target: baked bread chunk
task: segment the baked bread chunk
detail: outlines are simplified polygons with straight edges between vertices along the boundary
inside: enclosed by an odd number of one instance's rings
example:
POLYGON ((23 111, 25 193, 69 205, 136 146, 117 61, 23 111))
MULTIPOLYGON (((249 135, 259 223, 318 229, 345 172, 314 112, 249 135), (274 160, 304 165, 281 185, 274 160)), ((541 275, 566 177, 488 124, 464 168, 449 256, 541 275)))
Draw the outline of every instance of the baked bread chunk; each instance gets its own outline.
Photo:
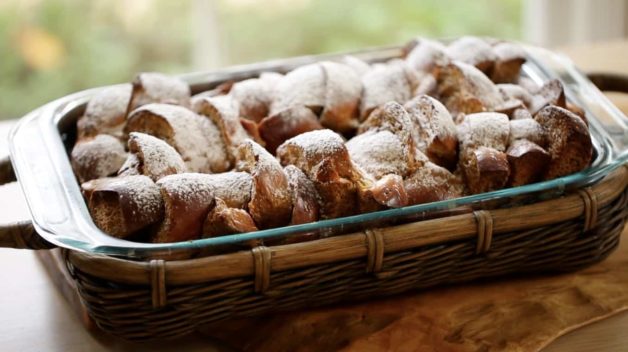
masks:
POLYGON ((141 73, 136 76, 132 83, 132 92, 127 111, 127 115, 139 107, 147 104, 154 103, 174 104, 188 107, 191 93, 188 84, 178 78, 154 72, 147 73, 141 73))
POLYGON ((127 175, 145 175, 156 181, 163 177, 174 174, 187 172, 187 168, 183 160, 176 150, 165 142, 157 138, 143 133, 135 132, 129 134, 128 148, 130 153, 125 163, 117 173, 122 176, 127 175))
POLYGON ((408 112, 413 125, 413 134, 414 140, 417 146, 431 161, 448 169, 454 168, 457 161, 457 151, 458 141, 456 127, 452 117, 443 104, 437 100, 426 95, 416 97, 404 105, 408 112))
POLYGON ((203 225, 208 214, 215 204, 212 184, 207 180, 210 175, 195 173, 183 173, 164 177, 157 182, 164 204, 164 218, 157 231, 151 241, 158 243, 186 241, 199 238, 203 230, 203 225))
POLYGON ((251 174, 252 178, 251 200, 248 204, 248 210, 258 227, 262 229, 286 225, 291 220, 292 204, 290 190, 287 177, 282 167, 275 157, 258 144, 251 140, 247 140, 238 147, 236 156, 237 160, 236 167, 239 171, 243 171, 251 174))
POLYGON ((149 177, 141 175, 112 178, 103 178, 82 183, 82 189, 87 199, 87 204, 95 224, 102 230, 108 234, 120 238, 126 238, 151 225, 159 222, 163 218, 164 208, 163 201, 159 189, 149 177))
POLYGON ((123 131, 126 120, 126 113, 130 98, 132 88, 130 84, 123 85, 106 88, 100 91, 93 96, 88 103, 82 117, 78 120, 77 124, 78 140, 90 137, 94 137, 99 134, 108 134, 118 138, 123 138, 123 131))
POLYGON ((580 117, 568 110, 554 105, 549 105, 540 110, 535 116, 535 120, 544 128, 548 141, 548 151, 551 157, 551 160, 543 179, 549 180, 574 173, 584 169, 591 163, 593 153, 593 149, 590 135, 587 126, 580 117))
POLYGON ((187 167, 189 172, 222 172, 228 170, 230 166, 226 147, 219 129, 211 120, 201 116, 186 108, 180 106, 165 104, 148 104, 136 110, 128 117, 126 132, 142 132, 156 137, 163 140, 173 147, 182 157, 187 167))
POLYGON ((115 175, 125 161, 127 156, 122 143, 120 140, 110 135, 100 134, 93 138, 84 138, 75 145, 71 153, 71 162, 73 170, 81 183, 91 180, 105 177, 115 175))
POLYGON ((308 108, 304 106, 295 106, 276 113, 263 119, 258 126, 260 137, 264 140, 266 147, 271 153, 275 153, 277 147, 287 140, 302 133, 323 128, 315 114, 308 108))

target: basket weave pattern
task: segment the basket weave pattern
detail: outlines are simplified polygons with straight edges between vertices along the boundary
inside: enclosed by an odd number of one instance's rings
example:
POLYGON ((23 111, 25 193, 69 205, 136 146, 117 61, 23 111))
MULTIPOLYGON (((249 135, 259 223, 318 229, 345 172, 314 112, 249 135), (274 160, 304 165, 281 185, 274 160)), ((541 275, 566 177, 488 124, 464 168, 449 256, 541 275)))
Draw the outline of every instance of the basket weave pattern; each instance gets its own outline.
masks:
POLYGON ((597 262, 607 257, 617 246, 627 215, 628 192, 624 189, 617 197, 603 207, 597 209, 594 198, 582 196, 585 207, 583 216, 527 230, 495 234, 485 231, 493 225, 483 217, 484 212, 477 212, 478 235, 475 239, 432 244, 385 254, 377 232, 366 231, 365 242, 369 250, 366 258, 341 261, 289 270, 261 273, 267 251, 259 250, 253 254, 256 270, 255 275, 183 285, 165 285, 166 273, 163 260, 151 261, 149 284, 141 285, 124 284, 85 273, 68 258, 67 263, 76 280, 80 295, 90 314, 100 328, 112 334, 132 340, 147 340, 159 338, 172 338, 190 333, 201 325, 229 318, 253 316, 347 301, 362 300, 446 284, 458 283, 516 273, 544 273, 574 270, 597 262))

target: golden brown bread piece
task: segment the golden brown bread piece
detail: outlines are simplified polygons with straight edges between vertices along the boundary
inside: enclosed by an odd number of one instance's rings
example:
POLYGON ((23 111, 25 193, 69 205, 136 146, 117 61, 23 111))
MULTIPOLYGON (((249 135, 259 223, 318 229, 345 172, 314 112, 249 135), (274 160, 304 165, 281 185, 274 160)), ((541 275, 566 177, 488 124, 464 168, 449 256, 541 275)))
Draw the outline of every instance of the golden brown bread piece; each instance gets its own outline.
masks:
POLYGON ((547 180, 571 174, 582 170, 589 166, 593 153, 593 148, 591 138, 587 126, 580 117, 568 110, 557 106, 549 105, 540 110, 535 116, 535 120, 544 128, 548 141, 548 151, 551 157, 550 164, 543 178, 547 180))
POLYGON ((501 94, 504 101, 511 100, 518 100, 522 102, 527 109, 531 106, 533 101, 533 97, 528 90, 519 85, 515 84, 496 84, 497 87, 501 94))
POLYGON ((441 98, 443 103, 454 117, 459 114, 467 114, 486 111, 492 111, 503 103, 502 97, 498 89, 492 81, 483 73, 475 67, 462 62, 456 61, 436 69, 436 77, 438 85, 438 93, 441 98))
POLYGON ((508 42, 501 42, 494 45, 493 49, 496 59, 490 75, 491 79, 496 83, 515 83, 519 79, 521 67, 526 62, 525 52, 522 47, 514 43, 508 42))
POLYGON ((463 152, 469 149, 474 149, 481 146, 490 147, 503 152, 507 149, 510 133, 510 125, 508 117, 504 114, 492 112, 485 112, 466 115, 462 123, 457 126, 457 132, 460 143, 460 151, 463 152))
POLYGON ((252 232, 258 230, 251 216, 245 210, 237 208, 230 208, 221 198, 216 198, 216 203, 212 210, 209 212, 203 224, 202 237, 214 237, 232 234, 252 232))
POLYGON ((121 141, 113 136, 105 134, 100 134, 93 138, 86 138, 78 141, 71 151, 71 162, 73 170, 81 183, 95 179, 115 175, 125 161, 127 156, 121 141))
POLYGON ((411 49, 405 58, 408 65, 416 71, 427 73, 431 73, 435 66, 443 66, 449 63, 450 59, 446 53, 446 47, 439 42, 427 39, 421 38, 414 42, 411 49))
POLYGON ((187 171, 184 161, 175 149, 162 140, 146 134, 137 132, 130 132, 129 137, 128 146, 130 154, 125 163, 118 172, 119 176, 130 175, 144 175, 149 177, 154 181, 171 174, 183 173, 187 171))
POLYGON ((360 105, 360 119, 365 120, 371 113, 375 109, 389 102, 394 101, 403 103, 410 99, 413 89, 412 85, 408 77, 406 68, 398 64, 387 63, 387 64, 374 64, 369 71, 362 76, 363 90, 360 105))
POLYGON ((292 203, 288 179, 281 166, 275 157, 266 151, 263 147, 251 140, 246 140, 238 147, 236 157, 237 162, 235 167, 240 171, 251 173, 253 184, 251 192, 251 199, 248 205, 248 210, 256 224, 258 228, 263 229, 287 225, 290 220, 292 209, 292 203))
POLYGON ((157 184, 164 202, 164 218, 157 231, 151 240, 156 243, 177 242, 190 240, 199 238, 203 229, 203 225, 208 213, 213 207, 215 203, 212 184, 206 181, 210 175, 194 173, 185 173, 167 176, 159 180, 157 184))
POLYGON ((131 94, 131 85, 126 84, 102 89, 91 98, 86 107, 85 112, 82 117, 78 120, 77 125, 78 139, 90 137, 94 137, 99 134, 108 134, 120 138, 123 136, 123 131, 126 118, 126 112, 129 102, 131 94))
POLYGON ((543 148, 545 148, 547 144, 547 139, 545 133, 545 131, 539 123, 535 120, 531 118, 522 119, 510 120, 510 128, 509 145, 515 144, 515 141, 524 139, 534 143, 538 145, 543 148))
POLYGON ((251 199, 251 192, 253 185, 253 178, 249 173, 245 172, 230 171, 225 173, 209 174, 204 176, 203 180, 211 189, 215 198, 219 198, 225 203, 227 207, 246 209, 251 199))
POLYGON ((360 76, 352 69, 348 66, 340 63, 326 61, 320 64, 323 70, 325 78, 325 104, 320 116, 320 123, 324 126, 341 133, 345 133, 353 131, 358 127, 358 121, 359 105, 362 92, 362 84, 360 76))
POLYGON ((156 137, 163 140, 176 149, 185 162, 189 172, 222 172, 227 170, 230 165, 227 156, 226 148, 223 142, 220 131, 212 121, 204 117, 198 115, 192 111, 180 106, 165 104, 147 104, 132 112, 127 122, 126 132, 142 132, 156 137))
POLYGON ((497 57, 490 44, 481 38, 468 36, 464 36, 455 40, 448 45, 446 49, 446 53, 451 59, 463 62, 476 67, 481 71, 487 74, 491 72, 497 57))
POLYGON ((316 115, 320 114, 325 105, 326 96, 325 92, 326 80, 324 69, 320 64, 309 64, 295 69, 284 76, 277 84, 275 94, 275 98, 271 106, 270 114, 274 114, 280 111, 296 106, 304 106, 311 109, 316 115))
POLYGON ((407 195, 407 205, 421 204, 431 202, 438 201, 460 197, 463 195, 463 184, 460 178, 451 173, 446 169, 428 161, 424 165, 417 169, 414 173, 404 180, 404 188, 407 195))
POLYGON ((409 205, 409 197, 406 190, 403 178, 401 176, 394 174, 389 174, 382 177, 376 181, 371 189, 372 196, 378 203, 387 207, 398 208, 409 205))
POLYGON ((323 219, 340 217, 355 214, 358 209, 361 175, 355 168, 350 159, 349 154, 342 137, 330 130, 325 129, 307 132, 292 138, 283 143, 277 150, 277 155, 283 165, 293 165, 303 171, 314 184, 319 195, 320 215, 323 219))
POLYGON ((421 95, 404 104, 413 124, 413 133, 415 142, 418 148, 433 162, 448 169, 454 168, 457 162, 457 153, 458 143, 456 127, 452 117, 442 103, 435 99, 426 95, 421 95))
POLYGON ((82 186, 92 218, 97 226, 106 233, 112 236, 120 238, 126 238, 152 224, 156 223, 162 219, 164 211, 163 201, 159 189, 151 179, 145 176, 134 176, 111 178, 104 178, 86 182, 82 186))
POLYGON ((264 117, 268 116, 273 99, 274 93, 274 88, 270 80, 258 78, 249 79, 234 83, 232 88, 229 93, 234 100, 238 102, 239 111, 238 116, 257 122, 261 121, 264 117))
POLYGON ((302 133, 324 128, 319 122, 317 116, 308 108, 304 106, 295 106, 276 113, 263 119, 258 127, 261 138, 265 141, 266 147, 271 153, 275 153, 277 147, 287 140, 302 133))
POLYGON ((475 149, 465 150, 461 156, 461 168, 463 171, 467 187, 472 194, 488 192, 503 188, 508 182, 510 171, 508 160, 504 152, 488 147, 481 146, 475 149))
POLYGON ((179 105, 187 107, 190 102, 190 89, 187 83, 178 78, 154 72, 141 73, 136 76, 132 83, 132 92, 127 109, 127 116, 133 111, 141 106, 152 103, 159 103, 179 105))
POLYGON ((243 127, 239 117, 238 103, 229 95, 213 97, 206 97, 193 100, 192 105, 193 110, 199 114, 207 117, 217 126, 229 154, 229 159, 232 163, 236 148, 247 139, 251 138, 243 127))
POLYGON ((358 132, 363 133, 370 131, 377 132, 384 131, 388 131, 395 135, 400 141, 402 145, 405 162, 407 166, 406 172, 412 172, 417 166, 416 147, 413 134, 413 124, 408 113, 399 103, 393 102, 389 102, 372 112, 368 119, 362 123, 358 132))
POLYGON ((410 167, 414 167, 415 162, 410 160, 415 156, 408 154, 406 148, 398 136, 387 130, 377 131, 373 129, 352 138, 345 144, 352 161, 368 174, 377 180, 389 174, 395 174, 404 176, 411 172, 410 167))
POLYGON ((284 171, 287 177, 291 193, 292 205, 292 213, 290 223, 290 225, 295 225, 308 223, 318 221, 319 217, 319 212, 318 195, 314 183, 299 169, 293 165, 289 165, 284 168, 284 171))
POLYGON ((548 105, 553 105, 558 106, 562 108, 566 108, 566 100, 563 87, 561 81, 554 79, 544 83, 533 95, 532 103, 529 110, 534 115, 544 107, 548 105))
POLYGON ((525 139, 520 139, 511 143, 506 153, 510 167, 510 175, 508 185, 514 187, 536 182, 541 180, 550 162, 551 158, 548 152, 538 145, 525 139))
POLYGON ((240 118, 240 123, 247 135, 257 143, 261 145, 265 145, 265 142, 261 136, 258 123, 254 121, 248 119, 242 118, 240 118))

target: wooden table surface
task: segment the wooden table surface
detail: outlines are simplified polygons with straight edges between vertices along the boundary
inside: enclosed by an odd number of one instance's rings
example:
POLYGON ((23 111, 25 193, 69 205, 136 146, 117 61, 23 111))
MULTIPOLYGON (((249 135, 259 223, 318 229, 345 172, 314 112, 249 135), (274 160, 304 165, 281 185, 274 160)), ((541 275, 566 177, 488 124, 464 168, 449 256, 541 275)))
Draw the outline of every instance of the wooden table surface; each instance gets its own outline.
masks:
MULTIPOLYGON (((222 350, 214 342, 202 335, 196 334, 182 340, 146 345, 132 344, 106 336, 88 334, 61 295, 50 282, 43 267, 31 252, 11 249, 0 249, 0 280, 3 284, 0 293, 0 351, 139 351, 148 350, 171 351, 211 351, 222 350)), ((621 351, 628 350, 628 336, 625 332, 628 325, 628 311, 610 318, 579 329, 561 337, 543 351, 621 351)), ((560 49, 572 58, 584 71, 597 72, 617 72, 628 74, 628 41, 615 42, 560 49)), ((28 213, 18 185, 0 186, 0 224, 28 218, 28 213)), ((6 136, 12 122, 1 122, 0 127, 0 156, 6 155, 6 136)), ((615 104, 628 114, 628 95, 608 94, 615 104)), ((628 227, 623 232, 624 241, 628 235, 628 227)))

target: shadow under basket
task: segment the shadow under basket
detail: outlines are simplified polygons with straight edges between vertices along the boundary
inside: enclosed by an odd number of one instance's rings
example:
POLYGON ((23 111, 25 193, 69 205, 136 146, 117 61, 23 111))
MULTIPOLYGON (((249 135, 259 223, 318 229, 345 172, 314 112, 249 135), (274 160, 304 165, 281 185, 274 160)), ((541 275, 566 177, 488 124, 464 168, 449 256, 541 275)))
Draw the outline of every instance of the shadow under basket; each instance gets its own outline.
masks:
POLYGON ((270 247, 257 247, 252 250, 195 259, 174 261, 154 260, 143 262, 66 250, 62 252, 68 269, 75 282, 82 302, 98 327, 115 336, 137 341, 178 337, 192 332, 202 325, 226 319, 248 317, 350 301, 363 300, 441 285, 519 273, 551 273, 575 270, 603 260, 617 247, 628 213, 628 167, 621 167, 597 184, 552 200, 507 209, 487 210, 355 233, 308 242, 270 247))

